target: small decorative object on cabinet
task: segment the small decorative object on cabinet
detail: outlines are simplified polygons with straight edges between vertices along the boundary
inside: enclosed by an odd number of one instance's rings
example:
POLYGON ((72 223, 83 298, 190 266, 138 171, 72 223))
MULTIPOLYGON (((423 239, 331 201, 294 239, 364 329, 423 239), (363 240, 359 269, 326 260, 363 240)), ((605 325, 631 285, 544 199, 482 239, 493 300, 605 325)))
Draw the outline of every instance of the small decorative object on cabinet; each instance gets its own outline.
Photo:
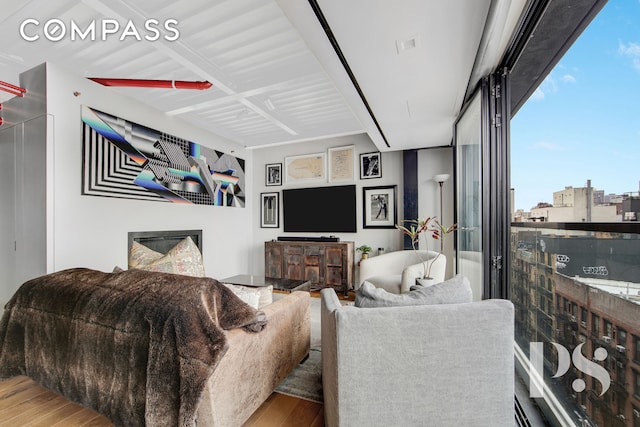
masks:
POLYGON ((272 278, 281 278, 299 280, 309 280, 311 284, 311 290, 315 290, 330 287, 347 294, 348 290, 353 287, 354 263, 353 259, 354 249, 354 242, 290 241, 267 241, 265 245, 265 276, 272 278))
POLYGON ((362 245, 358 247, 357 246, 356 251, 361 252, 361 260, 364 259, 368 258, 370 252, 372 252, 372 248, 370 246, 366 245, 362 245))

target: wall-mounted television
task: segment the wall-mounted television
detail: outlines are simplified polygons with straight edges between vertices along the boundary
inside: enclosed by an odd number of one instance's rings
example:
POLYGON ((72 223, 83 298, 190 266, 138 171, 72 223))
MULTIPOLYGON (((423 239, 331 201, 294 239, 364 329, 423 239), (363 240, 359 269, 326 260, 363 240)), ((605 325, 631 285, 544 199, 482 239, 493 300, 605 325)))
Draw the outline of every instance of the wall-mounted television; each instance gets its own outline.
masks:
POLYGON ((284 232, 356 232, 356 185, 351 185, 288 189, 283 190, 283 208, 284 232))

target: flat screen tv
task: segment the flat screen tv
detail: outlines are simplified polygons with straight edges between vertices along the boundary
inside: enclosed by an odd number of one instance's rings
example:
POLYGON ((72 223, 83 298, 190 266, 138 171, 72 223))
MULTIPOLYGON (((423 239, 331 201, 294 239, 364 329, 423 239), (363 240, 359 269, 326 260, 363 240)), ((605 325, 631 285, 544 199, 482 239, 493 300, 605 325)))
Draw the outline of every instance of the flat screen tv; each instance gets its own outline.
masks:
POLYGON ((288 189, 283 190, 283 208, 284 232, 356 232, 356 185, 347 185, 345 186, 318 187, 310 188, 288 189))

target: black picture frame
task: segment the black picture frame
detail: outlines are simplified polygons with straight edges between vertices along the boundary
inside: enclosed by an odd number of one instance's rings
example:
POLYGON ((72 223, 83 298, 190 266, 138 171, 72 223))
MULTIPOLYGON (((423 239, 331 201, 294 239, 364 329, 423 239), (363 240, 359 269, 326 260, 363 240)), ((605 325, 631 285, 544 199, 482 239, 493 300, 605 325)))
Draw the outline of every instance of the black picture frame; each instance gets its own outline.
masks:
POLYGON ((260 197, 261 215, 261 228, 279 228, 279 213, 280 209, 279 200, 279 192, 268 192, 264 193, 261 193, 260 197))
POLYGON ((282 186, 282 163, 272 163, 265 165, 265 186, 282 186))
POLYGON ((360 179, 382 178, 382 169, 381 152, 372 152, 368 153, 360 153, 360 179))
POLYGON ((363 187, 363 228, 395 228, 397 221, 397 185, 389 185, 387 186, 363 187))

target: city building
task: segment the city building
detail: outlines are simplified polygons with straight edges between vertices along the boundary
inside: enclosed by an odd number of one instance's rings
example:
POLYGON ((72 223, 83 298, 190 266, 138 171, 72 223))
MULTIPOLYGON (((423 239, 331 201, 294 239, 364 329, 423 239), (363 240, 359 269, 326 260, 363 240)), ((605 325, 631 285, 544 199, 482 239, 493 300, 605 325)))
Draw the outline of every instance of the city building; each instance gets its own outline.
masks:
POLYGON ((640 421, 640 299, 640 259, 637 236, 560 230, 547 230, 543 232, 514 227, 512 234, 512 300, 516 307, 516 340, 524 347, 531 341, 544 342, 545 375, 549 380, 549 386, 557 396, 564 396, 566 407, 573 408, 572 416, 576 425, 595 426, 612 426, 637 425, 640 421), (609 386, 580 370, 574 362, 565 374, 559 375, 558 350, 551 343, 558 344, 572 352, 581 344, 580 351, 584 357, 593 361, 598 348, 606 349, 607 357, 598 362, 606 371, 611 381, 609 386), (581 391, 576 391, 573 384, 578 379, 588 385, 581 391))
POLYGON ((604 190, 594 190, 588 181, 588 186, 576 188, 568 186, 563 190, 557 191, 553 193, 553 203, 549 206, 541 206, 539 205, 531 210, 531 217, 538 221, 555 222, 610 222, 619 221, 623 218, 618 213, 617 205, 611 204, 605 204, 604 190))

